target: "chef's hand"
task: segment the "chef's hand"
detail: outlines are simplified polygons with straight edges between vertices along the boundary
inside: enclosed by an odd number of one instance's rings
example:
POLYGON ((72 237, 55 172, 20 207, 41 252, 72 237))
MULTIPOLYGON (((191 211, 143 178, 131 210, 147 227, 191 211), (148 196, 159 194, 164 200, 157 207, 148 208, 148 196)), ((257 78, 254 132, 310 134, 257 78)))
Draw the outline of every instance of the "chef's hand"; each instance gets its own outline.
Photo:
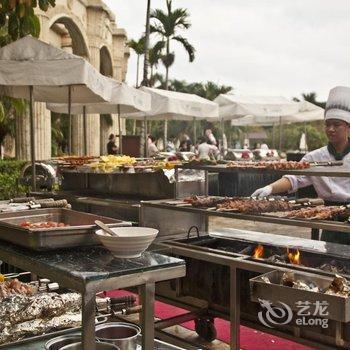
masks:
POLYGON ((268 185, 262 188, 257 189, 251 196, 251 197, 264 198, 272 194, 272 191, 273 189, 271 185, 268 185))

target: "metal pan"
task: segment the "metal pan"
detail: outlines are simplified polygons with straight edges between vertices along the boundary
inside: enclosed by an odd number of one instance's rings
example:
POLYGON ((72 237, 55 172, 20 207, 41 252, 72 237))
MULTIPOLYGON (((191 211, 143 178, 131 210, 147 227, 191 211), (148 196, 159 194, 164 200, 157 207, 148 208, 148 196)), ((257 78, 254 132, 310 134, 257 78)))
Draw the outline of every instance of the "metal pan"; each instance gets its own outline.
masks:
POLYGON ((92 214, 81 212, 63 208, 52 208, 50 209, 40 209, 24 212, 4 213, 0 214, 0 239, 12 243, 31 249, 38 251, 87 246, 100 244, 94 234, 96 227, 93 221, 99 220, 105 223, 110 227, 131 226, 130 222, 123 221, 92 214), (66 227, 30 229, 19 226, 24 221, 38 222, 49 221, 61 222, 70 225, 66 227))
MULTIPOLYGON (((311 291, 288 287, 280 284, 281 278, 285 271, 276 270, 256 277, 249 280, 250 284, 251 300, 256 302, 260 299, 267 300, 275 304, 282 302, 288 305, 293 310, 297 310, 297 303, 301 301, 310 303, 310 309, 318 303, 323 302, 327 303, 328 307, 327 310, 328 314, 326 318, 343 322, 350 322, 350 299, 348 296, 347 298, 336 295, 332 295, 311 291), (265 280, 269 279, 270 283, 265 280)), ((316 274, 303 272, 295 272, 294 275, 296 280, 301 280, 307 283, 311 282, 323 290, 331 284, 333 278, 325 276, 321 276, 316 274)))

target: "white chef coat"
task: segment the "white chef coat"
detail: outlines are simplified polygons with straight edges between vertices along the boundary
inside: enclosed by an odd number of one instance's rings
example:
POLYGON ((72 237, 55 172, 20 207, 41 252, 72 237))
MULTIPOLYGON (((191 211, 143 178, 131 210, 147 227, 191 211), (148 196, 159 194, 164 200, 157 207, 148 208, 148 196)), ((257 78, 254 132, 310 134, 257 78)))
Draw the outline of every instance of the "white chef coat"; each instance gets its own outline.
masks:
MULTIPOLYGON (((285 175, 284 177, 290 180, 292 187, 292 192, 296 191, 298 188, 302 188, 311 185, 313 185, 319 197, 325 200, 337 202, 350 202, 350 177, 335 177, 305 176, 285 175)), ((305 155, 302 160, 310 162, 336 161, 333 155, 329 153, 327 146, 315 150, 305 155)), ((350 169, 350 152, 343 159, 343 167, 350 169)))
POLYGON ((199 144, 198 149, 198 155, 199 159, 209 159, 211 154, 212 155, 215 157, 219 154, 219 150, 218 149, 215 145, 211 145, 205 142, 206 143, 203 143, 199 144))

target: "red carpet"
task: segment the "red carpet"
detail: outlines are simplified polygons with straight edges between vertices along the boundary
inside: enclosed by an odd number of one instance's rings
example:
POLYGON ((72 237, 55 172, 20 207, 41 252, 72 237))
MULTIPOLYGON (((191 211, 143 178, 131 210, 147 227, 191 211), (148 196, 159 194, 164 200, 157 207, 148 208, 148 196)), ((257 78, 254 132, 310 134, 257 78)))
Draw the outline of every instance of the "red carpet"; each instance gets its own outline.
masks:
MULTIPOLYGON (((275 336, 252 329, 242 326, 240 328, 240 346, 242 350, 312 350, 312 348, 301 345, 275 336)), ((155 305, 155 314, 157 318, 163 319, 180 315, 188 311, 157 301, 155 305)), ((224 342, 229 343, 230 337, 229 322, 218 318, 215 318, 215 325, 217 330, 218 338, 219 339, 224 342)), ((119 290, 107 292, 107 296, 119 297, 130 294, 130 292, 119 290)), ((192 330, 194 329, 194 322, 190 321, 182 324, 182 326, 192 330)))

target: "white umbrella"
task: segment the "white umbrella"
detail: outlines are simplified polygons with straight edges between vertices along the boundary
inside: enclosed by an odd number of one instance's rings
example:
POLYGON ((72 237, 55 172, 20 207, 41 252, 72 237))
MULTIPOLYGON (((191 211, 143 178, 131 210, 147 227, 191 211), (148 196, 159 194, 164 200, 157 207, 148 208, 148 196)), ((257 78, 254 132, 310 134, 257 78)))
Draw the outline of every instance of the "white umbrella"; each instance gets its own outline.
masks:
POLYGON ((299 112, 299 107, 297 103, 289 100, 281 96, 243 96, 227 94, 221 94, 213 101, 219 104, 219 113, 220 119, 227 120, 237 119, 238 118, 248 116, 253 116, 262 118, 281 117, 294 114, 299 112))
MULTIPOLYGON (((148 111, 151 107, 151 98, 149 94, 129 86, 125 83, 121 83, 109 78, 109 80, 112 86, 111 97, 111 102, 78 104, 74 103, 71 106, 71 114, 83 114, 84 126, 84 147, 86 152, 86 130, 85 120, 86 114, 105 114, 118 113, 118 117, 120 145, 120 151, 121 153, 122 141, 120 118, 121 114, 135 113, 141 111, 148 111)), ((58 113, 68 113, 68 104, 61 104, 48 103, 46 108, 53 112, 58 113)))
MULTIPOLYGON (((311 121, 324 120, 324 109, 318 106, 306 101, 300 102, 293 102, 297 105, 298 109, 296 113, 289 115, 281 116, 281 120, 285 123, 312 122, 311 121)), ((231 126, 239 126, 260 125, 269 126, 274 124, 280 121, 280 116, 277 117, 271 116, 246 115, 246 116, 231 120, 231 126)))
MULTIPOLYGON (((87 102, 104 102, 110 100, 111 87, 107 79, 103 76, 83 58, 66 52, 50 45, 30 36, 26 36, 0 49, 0 94, 16 98, 23 98, 30 101, 31 158, 33 173, 33 190, 36 186, 35 181, 36 174, 35 169, 34 115, 33 117, 33 101, 43 102, 64 103, 70 104, 72 102, 82 103, 87 102)), ((71 137, 71 124, 70 122, 69 135, 69 145, 71 137)))
MULTIPOLYGON (((126 115, 127 118, 142 120, 154 120, 191 120, 195 121, 197 119, 212 121, 218 120, 219 114, 218 105, 214 102, 201 97, 197 95, 160 89, 145 87, 141 87, 141 90, 150 94, 151 96, 151 109, 146 112, 126 115)), ((146 137, 146 127, 145 129, 145 139, 146 137)))
POLYGON ((142 113, 138 113, 126 116, 129 118, 142 120, 145 117, 152 120, 193 120, 193 118, 199 119, 218 120, 219 115, 218 104, 194 94, 184 93, 146 87, 142 87, 139 89, 151 95, 151 108, 149 111, 142 113))

